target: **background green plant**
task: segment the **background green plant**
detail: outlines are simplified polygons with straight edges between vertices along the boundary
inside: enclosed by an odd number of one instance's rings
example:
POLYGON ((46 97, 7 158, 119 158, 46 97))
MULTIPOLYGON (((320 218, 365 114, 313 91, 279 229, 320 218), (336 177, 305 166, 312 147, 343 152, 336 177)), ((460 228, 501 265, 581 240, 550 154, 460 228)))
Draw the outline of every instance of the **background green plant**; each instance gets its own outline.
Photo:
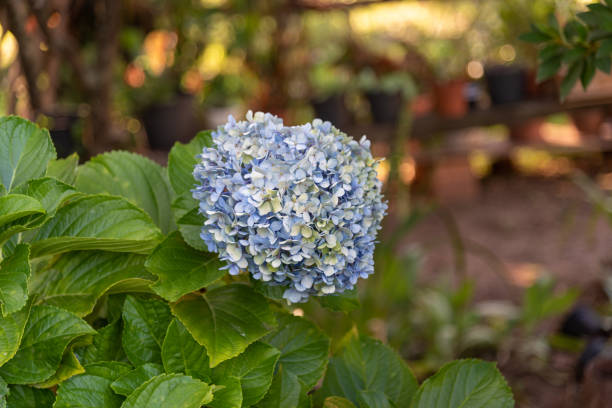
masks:
MULTIPOLYGON (((0 274, 0 406, 13 407, 179 407, 321 407, 477 407, 484 401, 498 407, 513 407, 512 393, 493 364, 471 359, 450 363, 420 386, 405 362, 387 346, 352 329, 330 352, 330 338, 310 320, 295 316, 274 297, 274 288, 253 286, 243 277, 227 277, 215 255, 203 251, 198 229, 203 220, 191 195, 191 170, 202 147, 211 143, 209 132, 202 132, 188 145, 177 144, 170 153, 167 169, 139 155, 123 152, 105 153, 80 166, 76 155, 58 161, 47 131, 17 117, 0 118, 0 242, 2 246, 0 274)), ((359 302, 350 295, 321 298, 320 303, 335 310, 355 309, 359 302)))

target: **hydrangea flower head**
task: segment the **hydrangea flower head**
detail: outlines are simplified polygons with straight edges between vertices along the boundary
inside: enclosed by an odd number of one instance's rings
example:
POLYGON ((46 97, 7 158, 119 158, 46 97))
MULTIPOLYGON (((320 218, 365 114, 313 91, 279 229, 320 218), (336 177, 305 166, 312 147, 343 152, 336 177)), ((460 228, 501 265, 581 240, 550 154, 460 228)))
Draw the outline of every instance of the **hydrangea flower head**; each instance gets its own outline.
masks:
POLYGON ((212 133, 214 147, 204 149, 194 170, 194 176, 198 183, 192 194, 199 203, 200 212, 207 218, 202 228, 201 236, 210 251, 217 252, 222 260, 227 261, 230 275, 246 269, 254 279, 286 287, 283 297, 292 303, 307 301, 309 296, 339 293, 354 288, 359 278, 367 278, 374 270, 373 253, 377 233, 388 206, 382 199, 381 186, 376 170, 378 163, 371 155, 369 141, 363 136, 359 143, 327 122, 316 119, 311 123, 295 127, 284 126, 282 119, 270 114, 247 112, 246 121, 236 121, 230 116, 228 122, 212 133))

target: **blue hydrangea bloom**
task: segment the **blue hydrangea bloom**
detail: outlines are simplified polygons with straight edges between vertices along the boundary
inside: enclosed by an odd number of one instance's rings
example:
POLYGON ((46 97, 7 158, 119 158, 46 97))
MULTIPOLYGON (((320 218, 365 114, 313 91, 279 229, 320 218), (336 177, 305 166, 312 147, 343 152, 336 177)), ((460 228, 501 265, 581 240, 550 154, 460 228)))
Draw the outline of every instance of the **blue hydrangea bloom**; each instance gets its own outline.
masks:
POLYGON ((327 122, 316 119, 311 123, 294 127, 284 126, 282 119, 270 114, 248 112, 245 121, 236 121, 230 115, 229 122, 212 133, 214 147, 204 149, 194 170, 194 176, 198 183, 192 194, 199 203, 200 212, 207 218, 200 234, 210 251, 217 252, 222 260, 227 261, 230 275, 247 269, 254 279, 286 287, 283 297, 291 303, 306 301, 309 296, 339 293, 353 288, 360 278, 366 278, 374 271, 373 254, 377 231, 388 207, 381 194, 381 183, 377 178, 377 161, 371 155, 369 141, 363 136, 359 143, 327 122))

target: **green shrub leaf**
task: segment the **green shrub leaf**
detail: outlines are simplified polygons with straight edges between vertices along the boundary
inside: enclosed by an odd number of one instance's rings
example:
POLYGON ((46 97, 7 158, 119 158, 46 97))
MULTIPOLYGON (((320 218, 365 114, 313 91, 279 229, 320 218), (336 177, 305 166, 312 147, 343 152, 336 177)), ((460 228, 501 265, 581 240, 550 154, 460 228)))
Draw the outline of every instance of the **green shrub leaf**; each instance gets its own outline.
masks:
POLYGON ((45 172, 48 162, 56 157, 56 153, 47 130, 40 128, 31 122, 14 116, 0 118, 0 185, 0 189, 9 192, 15 187, 28 180, 42 176, 45 172))
POLYGON ((248 407, 260 401, 264 396, 270 387, 277 362, 280 356, 280 351, 274 347, 258 341, 248 346, 244 352, 236 357, 225 361, 213 369, 213 378, 214 382, 218 382, 221 378, 234 377, 240 380, 242 392, 243 406, 248 407))
POLYGON ((193 173, 194 168, 197 163, 197 155, 202 153, 203 148, 212 146, 212 142, 211 131, 200 131, 189 143, 185 144, 177 142, 172 148, 168 157, 168 171, 170 180, 176 194, 180 195, 187 191, 191 190, 195 184, 193 173))
POLYGON ((28 298, 28 282, 31 272, 29 261, 29 245, 25 244, 19 244, 11 255, 4 259, 0 264, 0 304, 3 317, 18 311, 25 306, 28 298))
POLYGON ((173 312, 198 342, 206 347, 211 367, 215 367, 220 363, 238 355, 244 351, 248 345, 266 335, 275 324, 275 319, 265 298, 246 285, 240 284, 232 284, 212 290, 201 296, 192 296, 172 305, 173 312))
POLYGON ((44 218, 45 211, 41 203, 37 200, 29 196, 18 194, 9 194, 4 196, 0 196, 0 245, 2 244, 13 235, 17 233, 40 225, 44 218))
POLYGON ((303 318, 293 316, 286 313, 279 313, 277 316, 278 326, 277 330, 265 337, 264 341, 281 351, 279 362, 284 371, 292 373, 309 389, 313 387, 323 375, 327 364, 330 345, 329 339, 311 322, 303 318))
POLYGON ((76 179, 76 174, 79 161, 79 157, 76 152, 63 159, 56 159, 52 160, 48 163, 46 172, 45 174, 46 176, 55 178, 65 183, 73 186, 76 179))
POLYGON ((60 208, 54 217, 41 227, 32 245, 32 257, 75 250, 92 250, 96 249, 117 252, 128 252, 147 253, 154 248, 161 238, 160 231, 153 223, 148 215, 141 210, 122 198, 103 195, 87 195, 78 198, 60 208))
POLYGON ((48 215, 54 215, 58 207, 66 200, 78 194, 78 193, 72 186, 53 178, 45 177, 43 178, 30 180, 14 190, 17 192, 32 197, 39 201, 48 215))
POLYGON ((160 278, 152 287, 155 292, 169 301, 175 301, 184 295, 207 286, 224 276, 227 272, 220 269, 222 264, 216 255, 200 252, 187 245, 178 233, 173 233, 164 240, 153 252, 147 260, 145 265, 148 271, 160 278))
POLYGON ((125 396, 130 395, 134 390, 147 381, 154 377, 163 373, 164 372, 163 365, 152 363, 147 363, 121 375, 111 385, 112 390, 116 393, 125 396))
POLYGON ((167 304, 161 300, 136 297, 130 295, 126 297, 124 304, 123 311, 124 331, 123 329, 122 342, 123 348, 129 360, 135 367, 149 362, 162 364, 161 348, 171 317, 170 310, 167 304))
POLYGON ((214 394, 213 401, 208 404, 209 407, 214 408, 241 408, 243 405, 243 399, 241 385, 239 379, 234 377, 225 377, 221 380, 216 382, 217 389, 214 390, 214 394))
POLYGON ((489 407, 509 408, 514 406, 513 396, 503 377, 493 363, 474 360, 460 360, 445 365, 433 376, 426 380, 415 395, 411 408, 417 408, 423 407, 430 408, 442 407, 447 408, 464 408, 489 407))
POLYGON ((71 347, 65 352, 59 367, 55 373, 48 379, 40 383, 33 385, 38 388, 50 388, 72 377, 85 371, 80 362, 75 355, 71 347))
POLYGON ((118 362, 103 362, 92 364, 85 367, 85 373, 73 377, 62 383, 58 388, 56 401, 53 408, 71 408, 75 407, 84 408, 118 408, 121 406, 123 399, 120 395, 115 394, 111 388, 112 382, 130 370, 129 365, 118 362))
POLYGON ((51 377, 59 367, 65 350, 71 341, 81 336, 96 333, 86 322, 69 312, 49 305, 39 305, 32 308, 29 318, 26 324, 20 347, 15 356, 0 368, 0 375, 10 384, 28 384, 39 383, 51 377))
POLYGON ((195 378, 208 382, 210 382, 210 374, 209 361, 205 348, 199 344, 177 319, 173 319, 168 328, 162 347, 161 353, 163 365, 167 373, 184 373, 195 378))
POLYGON ((9 394, 7 397, 7 408, 51 408, 55 400, 55 396, 52 391, 45 389, 38 389, 27 386, 17 385, 13 385, 9 387, 9 394))
POLYGON ((347 342, 340 356, 330 359, 327 371, 321 392, 321 397, 334 396, 340 396, 348 399, 359 407, 364 403, 364 399, 378 398, 376 393, 384 394, 391 406, 408 407, 417 387, 417 382, 414 376, 401 358, 389 348, 377 340, 366 337, 351 336, 347 342))
POLYGON ((174 408, 199 408, 203 405, 212 401, 213 397, 212 388, 207 384, 201 381, 184 375, 174 374, 163 374, 153 378, 140 386, 129 396, 121 406, 121 408, 140 408, 163 407, 168 406, 174 408))
POLYGON ((349 312, 355 310, 359 308, 360 304, 358 296, 357 290, 356 288, 352 290, 348 290, 343 293, 338 293, 324 296, 320 296, 316 297, 319 303, 324 307, 334 311, 349 312))
POLYGON ((20 310, 20 311, 5 317, 0 317, 0 367, 8 361, 16 354, 21 342, 26 323, 28 319, 30 311, 30 307, 28 305, 20 310))
POLYGON ((200 236, 201 230, 204 224, 205 220, 204 216, 198 213, 198 208, 194 208, 188 212, 177 221, 178 228, 186 243, 198 250, 203 251, 207 251, 207 247, 206 245, 200 236))
POLYGON ((257 406, 259 408, 310 408, 311 404, 309 396, 307 395, 308 387, 300 381, 296 375, 281 367, 275 375, 269 391, 264 398, 257 406))
POLYGON ((171 204, 173 200, 173 193, 165 169, 144 156, 124 151, 115 151, 96 156, 86 163, 79 167, 75 185, 81 191, 88 193, 105 193, 124 197, 147 212, 153 220, 161 229, 163 233, 167 233, 175 228, 174 221, 171 210, 171 204))
POLYGON ((99 329, 97 334, 93 336, 92 344, 85 347, 78 351, 79 357, 84 365, 105 361, 121 360, 124 354, 121 344, 121 340, 122 320, 119 319, 99 329))
POLYGON ((45 273, 45 280, 39 292, 41 297, 46 303, 56 305, 81 316, 91 313, 97 301, 103 294, 119 285, 134 281, 140 282, 144 280, 151 283, 154 278, 144 270, 145 257, 141 255, 95 251, 81 251, 64 254, 45 273))

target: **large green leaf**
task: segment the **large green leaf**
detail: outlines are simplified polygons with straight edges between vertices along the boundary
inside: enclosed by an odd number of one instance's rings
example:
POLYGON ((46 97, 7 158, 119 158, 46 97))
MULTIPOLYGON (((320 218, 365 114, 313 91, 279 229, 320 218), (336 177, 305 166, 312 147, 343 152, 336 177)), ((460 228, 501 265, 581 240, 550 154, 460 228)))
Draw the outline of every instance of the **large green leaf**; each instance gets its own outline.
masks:
POLYGON ((0 376, 0 408, 6 408, 6 396, 8 395, 9 391, 8 385, 0 376))
POLYGON ((79 351, 79 357, 84 365, 105 361, 120 360, 124 355, 121 343, 122 320, 119 319, 99 329, 97 334, 93 336, 92 344, 85 347, 79 351))
POLYGON ((274 347, 258 341, 248 346, 246 350, 238 356, 223 362, 213 369, 213 380, 216 384, 221 378, 234 377, 239 379, 241 384, 243 400, 243 406, 248 407, 260 401, 266 393, 270 387, 277 362, 280 356, 280 351, 274 347))
POLYGON ((234 377, 225 377, 215 382, 215 386, 219 387, 214 392, 214 396, 213 401, 208 404, 211 408, 241 408, 243 405, 243 399, 241 385, 239 379, 234 377))
POLYGON ((147 212, 165 234, 175 228, 174 221, 171 210, 171 205, 173 198, 173 193, 165 169, 144 156, 124 151, 114 151, 96 156, 86 163, 79 167, 75 185, 81 191, 88 193, 105 193, 124 197, 147 212))
POLYGON ((82 365, 73 352, 72 347, 68 347, 67 351, 65 352, 59 367, 55 373, 48 379, 40 383, 33 385, 38 388, 50 388, 72 377, 85 371, 82 365))
POLYGON ((136 297, 129 295, 124 302, 123 312, 124 330, 123 329, 122 342, 123 348, 128 358, 133 365, 138 366, 149 362, 162 364, 161 348, 171 317, 170 310, 165 302, 157 299, 136 297))
POLYGON ((323 375, 328 361, 330 342, 323 332, 316 327, 313 323, 303 318, 293 316, 286 313, 277 313, 278 329, 265 337, 264 341, 280 350, 281 354, 279 361, 284 370, 293 374, 308 388, 312 388, 323 375))
POLYGON ((198 161, 196 156, 202 153, 203 148, 212 146, 212 142, 211 131, 200 131, 188 144, 184 144, 177 142, 172 148, 168 157, 168 170, 170 181, 175 192, 179 195, 193 188, 195 184, 193 173, 194 168, 198 161))
POLYGON ((152 281, 153 277, 145 271, 144 266, 145 257, 141 255, 95 251, 80 251, 62 255, 59 259, 45 274, 45 279, 39 291, 41 297, 45 303, 59 306, 80 316, 84 316, 91 313, 97 301, 104 293, 120 284, 124 284, 134 281, 138 282, 145 280, 152 281))
POLYGON ((9 194, 4 196, 0 196, 0 246, 14 234, 39 226, 44 219, 45 211, 41 203, 37 200, 28 196, 20 194, 9 194))
POLYGON ((162 347, 161 353, 164 368, 167 373, 183 373, 210 383, 210 374, 209 361, 205 348, 199 344, 177 319, 173 319, 168 328, 162 347))
POLYGON ((197 207, 189 211, 177 221, 178 228, 186 243, 196 249, 202 251, 206 251, 207 247, 200 235, 205 219, 203 215, 199 214, 197 207))
POLYGON ((27 120, 13 116, 0 118, 0 189, 9 192, 18 185, 30 179, 39 177, 43 175, 50 160, 56 158, 56 153, 47 130, 42 129, 27 120))
POLYGON ((69 312, 49 305, 39 305, 32 308, 29 318, 26 324, 20 347, 15 356, 0 368, 0 374, 7 382, 15 384, 28 384, 39 383, 51 377, 59 367, 65 349, 71 341, 81 336, 96 333, 86 322, 69 312))
POLYGON ((116 393, 125 396, 129 396, 134 390, 147 381, 154 377, 163 373, 165 368, 159 364, 151 363, 147 363, 121 375, 111 385, 112 390, 116 393))
POLYGON ((70 185, 74 185, 78 165, 79 161, 79 157, 76 152, 63 159, 58 159, 52 160, 48 163, 46 173, 45 175, 51 177, 55 178, 65 183, 70 185))
POLYGON ((175 301, 184 295, 207 286, 224 276, 226 272, 220 269, 222 265, 217 256, 197 251, 185 244, 179 233, 173 233, 160 243, 147 260, 145 265, 148 271, 158 276, 159 280, 151 287, 155 292, 169 301, 175 301))
POLYGON ((28 298, 28 282, 31 272, 29 260, 29 245, 25 244, 19 244, 11 255, 4 259, 0 264, 0 306, 2 311, 2 315, 6 316, 19 310, 25 306, 28 298))
POLYGON ((7 408, 51 408, 55 400, 55 396, 50 390, 44 389, 38 389, 27 386, 17 385, 12 385, 10 388, 10 392, 7 398, 7 408))
POLYGON ((323 408, 356 408, 354 404, 350 401, 346 399, 341 397, 333 396, 334 397, 329 397, 325 399, 323 406, 323 408))
POLYGON ((48 177, 30 180, 14 190, 15 192, 29 196, 39 201, 48 215, 53 215, 61 204, 68 199, 75 196, 79 193, 71 186, 54 178, 48 177))
POLYGON ((358 296, 357 289, 355 289, 346 291, 342 293, 339 293, 316 297, 316 300, 324 307, 334 311, 349 312, 355 310, 359 308, 360 304, 358 296))
POLYGON ((256 406, 260 408, 311 408, 310 397, 307 395, 308 387, 300 381, 297 376, 281 366, 275 375, 269 391, 264 398, 256 406))
POLYGON ((199 408, 203 405, 209 403, 213 398, 212 388, 207 384, 201 381, 184 375, 174 374, 162 374, 151 379, 136 389, 126 400, 121 406, 121 408, 142 408, 161 407, 184 408, 199 408))
POLYGON ((118 252, 130 252, 147 253, 154 248, 161 238, 160 231, 153 223, 148 215, 123 198, 104 195, 85 195, 74 200, 60 208, 57 212, 56 216, 41 227, 32 245, 32 256, 38 256, 75 250, 92 250, 97 249, 118 252))
POLYGON ((5 317, 0 317, 0 367, 8 361, 16 354, 21 342, 26 323, 28 319, 30 311, 29 305, 25 305, 27 306, 17 312, 5 317))
POLYGON ((345 347, 341 355, 330 360, 324 382, 319 394, 322 399, 328 396, 340 396, 348 399, 358 406, 363 406, 365 400, 377 399, 384 394, 391 406, 408 407, 417 387, 417 382, 414 376, 401 358, 392 350, 377 340, 366 337, 353 336, 348 339, 345 347))
POLYGON ((442 408, 473 408, 490 407, 509 408, 514 406, 513 394, 504 379, 493 363, 474 360, 459 360, 443 366, 436 374, 425 381, 421 386, 415 396, 411 408, 442 408))
POLYGON ((266 335, 275 324, 275 319, 265 298, 246 285, 240 284, 232 284, 212 290, 201 296, 192 296, 172 305, 172 311, 179 319, 198 342, 206 348, 212 367, 243 352, 248 345, 266 335))
POLYGON ((85 373, 73 377, 60 384, 57 393, 57 397, 53 408, 118 408, 121 406, 123 399, 120 395, 115 394, 111 388, 111 384, 118 378, 130 370, 129 365, 118 362, 103 362, 92 364, 85 367, 85 373))

